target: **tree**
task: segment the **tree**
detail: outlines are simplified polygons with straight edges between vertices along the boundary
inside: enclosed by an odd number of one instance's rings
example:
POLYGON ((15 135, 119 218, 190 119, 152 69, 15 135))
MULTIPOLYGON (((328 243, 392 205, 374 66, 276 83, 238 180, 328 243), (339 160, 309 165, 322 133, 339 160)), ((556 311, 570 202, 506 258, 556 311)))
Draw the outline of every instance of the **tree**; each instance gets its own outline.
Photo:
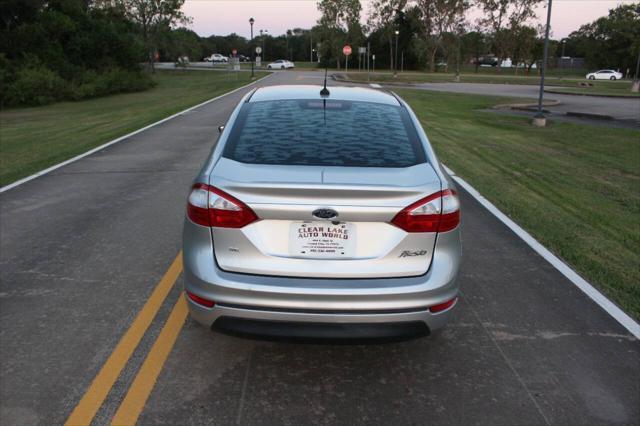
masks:
POLYGON ((319 11, 321 12, 321 16, 318 21, 321 31, 321 52, 323 60, 326 63, 334 58, 339 69, 340 65, 341 50, 344 43, 351 42, 356 42, 363 37, 362 28, 359 21, 360 19, 361 5, 359 0, 320 0, 317 5, 319 11))
POLYGON ((487 52, 487 44, 486 35, 482 32, 478 30, 466 32, 462 37, 462 44, 464 52, 468 54, 473 58, 473 62, 475 66, 475 72, 477 73, 480 65, 480 61, 482 56, 487 52))
POLYGON ((515 67, 515 73, 517 76, 518 67, 521 62, 524 63, 528 71, 537 58, 534 56, 536 43, 538 39, 538 31, 533 27, 524 25, 520 25, 515 28, 512 36, 514 41, 511 56, 512 62, 515 67))
POLYGON ((126 17, 137 25, 140 31, 147 51, 148 61, 151 68, 154 71, 155 56, 160 44, 162 35, 171 29, 172 26, 179 24, 185 24, 190 22, 190 19, 180 10, 185 0, 109 0, 102 3, 113 3, 114 6, 121 8, 124 12, 126 17))
POLYGON ((484 13, 484 18, 479 19, 478 23, 491 31, 493 52, 496 56, 498 60, 498 70, 502 62, 514 47, 512 34, 518 27, 537 15, 535 13, 535 8, 542 0, 476 0, 476 4, 484 13))
POLYGON ((368 18, 368 26, 386 39, 389 49, 389 60, 390 68, 394 69, 393 60, 393 51, 395 30, 398 30, 397 21, 398 15, 404 10, 407 4, 407 0, 375 0, 371 5, 371 12, 368 18))
POLYGON ((620 69, 626 72, 627 69, 634 70, 640 50, 640 3, 621 5, 609 11, 608 16, 602 17, 591 23, 581 26, 579 30, 570 34, 567 40, 566 47, 569 54, 575 56, 583 56, 590 67, 597 68, 609 68, 620 69))

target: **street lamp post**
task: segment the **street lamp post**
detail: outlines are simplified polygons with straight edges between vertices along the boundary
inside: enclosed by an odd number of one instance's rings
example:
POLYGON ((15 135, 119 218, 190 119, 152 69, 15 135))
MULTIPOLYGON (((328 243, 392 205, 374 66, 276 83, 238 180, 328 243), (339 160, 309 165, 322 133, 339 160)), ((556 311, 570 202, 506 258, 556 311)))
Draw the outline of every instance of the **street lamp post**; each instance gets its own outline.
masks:
POLYGON ((255 21, 253 17, 252 16, 249 20, 251 31, 251 35, 250 39, 251 39, 250 45, 251 57, 251 79, 255 78, 254 73, 254 58, 253 37, 253 25, 255 21))
POLYGON ((266 35, 268 32, 268 30, 260 30, 260 35, 262 39, 262 54, 264 59, 266 60, 266 56, 265 43, 266 35), (264 32, 264 37, 263 35, 264 32))
POLYGON ((546 119, 542 111, 543 96, 544 90, 544 85, 546 66, 548 58, 548 48, 549 40, 550 24, 552 4, 552 0, 548 0, 548 9, 546 26, 545 33, 545 39, 543 51, 543 61, 541 67, 541 74, 539 94, 537 113, 535 115, 533 121, 533 125, 538 127, 542 127, 546 126, 546 119))
POLYGON ((396 38, 395 43, 395 50, 394 69, 394 77, 397 77, 397 68, 398 70, 397 64, 398 42, 399 30, 395 30, 395 34, 396 38))

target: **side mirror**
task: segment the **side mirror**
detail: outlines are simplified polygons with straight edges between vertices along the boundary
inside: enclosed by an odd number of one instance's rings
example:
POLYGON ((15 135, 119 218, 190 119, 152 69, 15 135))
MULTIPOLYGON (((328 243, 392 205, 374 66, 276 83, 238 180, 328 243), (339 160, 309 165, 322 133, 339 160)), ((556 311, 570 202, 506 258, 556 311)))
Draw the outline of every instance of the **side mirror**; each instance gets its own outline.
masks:
POLYGON ((222 133, 225 127, 224 125, 220 125, 222 126, 218 126, 218 129, 219 133, 222 133))

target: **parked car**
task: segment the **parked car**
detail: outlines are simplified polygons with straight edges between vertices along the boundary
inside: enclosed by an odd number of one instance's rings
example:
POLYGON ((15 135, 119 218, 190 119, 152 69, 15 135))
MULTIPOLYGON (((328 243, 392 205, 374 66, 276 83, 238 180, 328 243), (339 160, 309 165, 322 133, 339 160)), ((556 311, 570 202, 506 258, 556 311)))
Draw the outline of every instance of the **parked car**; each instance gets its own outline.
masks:
POLYGON ((207 62, 218 63, 228 63, 229 59, 229 58, 220 54, 212 54, 211 56, 203 58, 205 59, 203 60, 207 62))
POLYGON ((266 86, 248 93, 239 102, 195 182, 188 197, 183 239, 183 254, 185 294, 192 317, 203 325, 249 333, 295 336, 362 337, 428 333, 441 328, 449 320, 458 299, 457 275, 461 258, 460 235, 460 204, 456 187, 439 162, 419 122, 407 103, 393 94, 366 88, 334 87, 321 94, 322 86, 266 86))
POLYGON ((600 70, 595 72, 587 74, 586 78, 590 80, 617 80, 623 78, 623 74, 614 70, 600 70))
POLYGON ((240 54, 238 57, 240 62, 250 62, 251 60, 251 58, 247 56, 240 54))
POLYGON ((287 60, 283 60, 281 59, 273 62, 267 65, 268 70, 269 69, 285 69, 294 68, 294 63, 287 60))

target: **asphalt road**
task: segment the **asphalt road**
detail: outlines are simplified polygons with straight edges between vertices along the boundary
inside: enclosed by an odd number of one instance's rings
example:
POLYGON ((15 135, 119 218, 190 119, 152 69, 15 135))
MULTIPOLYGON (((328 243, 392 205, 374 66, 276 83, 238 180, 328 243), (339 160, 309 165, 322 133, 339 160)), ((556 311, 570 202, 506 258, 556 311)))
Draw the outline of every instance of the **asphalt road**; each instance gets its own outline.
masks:
MULTIPOLYGON (((178 278, 141 341, 108 393, 93 422, 108 425, 116 412, 140 409, 139 424, 362 424, 367 423, 394 424, 640 424, 640 343, 462 190, 464 263, 460 275, 463 294, 454 320, 440 336, 400 342, 336 345, 249 340, 213 332, 179 316, 181 282, 178 278), (151 392, 145 405, 140 392, 127 392, 131 386, 151 392), (157 383, 144 379, 153 376, 154 368, 159 372, 157 383)), ((185 200, 191 181, 215 142, 218 125, 223 124, 246 88, 0 195, 0 425, 62 424, 75 408, 107 360, 120 348, 119 343, 154 291, 179 252, 185 200)), ((277 72, 259 84, 320 82, 320 73, 277 72)))
MULTIPOLYGON (((622 98, 587 96, 567 95, 544 92, 544 101, 560 101, 560 105, 544 107, 554 114, 563 114, 570 112, 604 115, 610 116, 617 120, 631 121, 640 126, 640 98, 622 98)), ((539 86, 529 85, 491 84, 473 83, 423 83, 411 87, 426 90, 511 97, 532 98, 537 101, 539 93, 539 86)))

